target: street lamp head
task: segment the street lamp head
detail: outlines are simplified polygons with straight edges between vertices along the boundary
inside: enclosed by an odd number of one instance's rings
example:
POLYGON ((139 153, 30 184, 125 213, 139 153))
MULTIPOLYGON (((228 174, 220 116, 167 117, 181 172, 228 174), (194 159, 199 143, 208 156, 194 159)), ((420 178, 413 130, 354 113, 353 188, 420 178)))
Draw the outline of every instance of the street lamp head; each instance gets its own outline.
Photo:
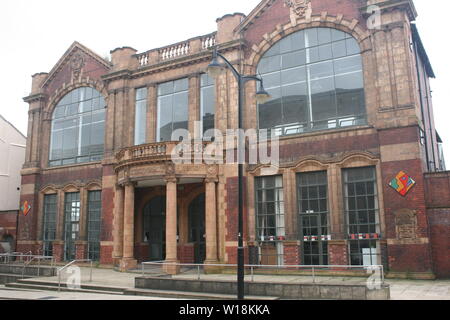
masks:
POLYGON ((209 65, 208 64, 207 71, 208 75, 213 78, 217 78, 219 75, 223 73, 224 67, 218 61, 217 56, 214 56, 213 59, 209 65))
POLYGON ((271 99, 271 95, 264 89, 262 82, 261 81, 261 86, 259 90, 257 91, 256 95, 256 99, 257 103, 262 104, 266 103, 267 102, 271 99))

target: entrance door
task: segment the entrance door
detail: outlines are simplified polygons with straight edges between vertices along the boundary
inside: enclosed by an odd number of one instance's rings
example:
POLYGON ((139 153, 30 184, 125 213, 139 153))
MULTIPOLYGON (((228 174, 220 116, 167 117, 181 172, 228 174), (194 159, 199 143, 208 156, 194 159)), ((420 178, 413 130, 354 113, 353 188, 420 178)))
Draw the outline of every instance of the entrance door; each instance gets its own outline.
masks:
POLYGON ((194 263, 203 263, 206 257, 205 229, 205 194, 201 194, 190 203, 188 212, 189 216, 189 242, 194 243, 194 263))
POLYGON ((152 199, 144 208, 143 215, 144 219, 143 238, 149 245, 149 255, 150 261, 161 261, 165 259, 166 218, 166 196, 159 196, 152 199))

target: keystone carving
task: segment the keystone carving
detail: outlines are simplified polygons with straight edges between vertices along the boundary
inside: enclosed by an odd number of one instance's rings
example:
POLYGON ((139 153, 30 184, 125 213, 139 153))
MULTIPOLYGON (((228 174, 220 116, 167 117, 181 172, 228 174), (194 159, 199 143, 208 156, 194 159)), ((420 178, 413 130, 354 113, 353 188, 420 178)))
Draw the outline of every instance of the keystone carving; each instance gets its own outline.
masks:
POLYGON ((291 13, 293 13, 299 17, 301 17, 305 16, 307 11, 311 6, 311 0, 285 0, 285 5, 289 7, 291 9, 291 13))
POLYGON ((72 58, 70 64, 72 71, 73 79, 75 80, 79 79, 81 72, 82 68, 84 67, 85 63, 83 56, 79 53, 76 53, 72 58))

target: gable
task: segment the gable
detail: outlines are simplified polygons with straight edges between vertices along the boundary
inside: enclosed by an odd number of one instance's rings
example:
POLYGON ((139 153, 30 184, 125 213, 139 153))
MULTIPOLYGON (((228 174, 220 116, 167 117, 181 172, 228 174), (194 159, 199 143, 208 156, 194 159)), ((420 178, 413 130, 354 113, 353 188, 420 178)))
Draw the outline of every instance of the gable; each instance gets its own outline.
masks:
POLYGON ((44 92, 50 96, 65 84, 67 85, 73 82, 77 82, 81 78, 85 79, 88 78, 94 80, 101 80, 101 76, 109 72, 111 64, 93 52, 77 42, 75 42, 66 52, 49 74, 42 86, 44 92))

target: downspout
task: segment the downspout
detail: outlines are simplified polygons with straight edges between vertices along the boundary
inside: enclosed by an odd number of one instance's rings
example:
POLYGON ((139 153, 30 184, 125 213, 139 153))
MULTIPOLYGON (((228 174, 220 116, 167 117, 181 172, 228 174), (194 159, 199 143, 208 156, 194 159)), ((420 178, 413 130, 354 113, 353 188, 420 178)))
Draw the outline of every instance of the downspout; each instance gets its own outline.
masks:
POLYGON ((437 171, 437 166, 435 150, 435 145, 433 139, 433 129, 431 121, 430 105, 429 98, 430 98, 428 94, 429 92, 428 88, 426 88, 427 90, 426 94, 427 106, 428 119, 430 135, 431 139, 432 154, 433 158, 434 170, 432 171, 437 171))
POLYGON ((416 62, 416 69, 418 82, 419 90, 419 94, 421 110, 422 122, 424 127, 425 143, 425 148, 426 158, 427 168, 430 172, 429 152, 428 147, 427 130, 426 132, 424 113, 424 108, 422 95, 423 93, 422 89, 420 73, 419 66, 418 54, 417 43, 415 39, 413 38, 414 49, 414 53, 416 62))

